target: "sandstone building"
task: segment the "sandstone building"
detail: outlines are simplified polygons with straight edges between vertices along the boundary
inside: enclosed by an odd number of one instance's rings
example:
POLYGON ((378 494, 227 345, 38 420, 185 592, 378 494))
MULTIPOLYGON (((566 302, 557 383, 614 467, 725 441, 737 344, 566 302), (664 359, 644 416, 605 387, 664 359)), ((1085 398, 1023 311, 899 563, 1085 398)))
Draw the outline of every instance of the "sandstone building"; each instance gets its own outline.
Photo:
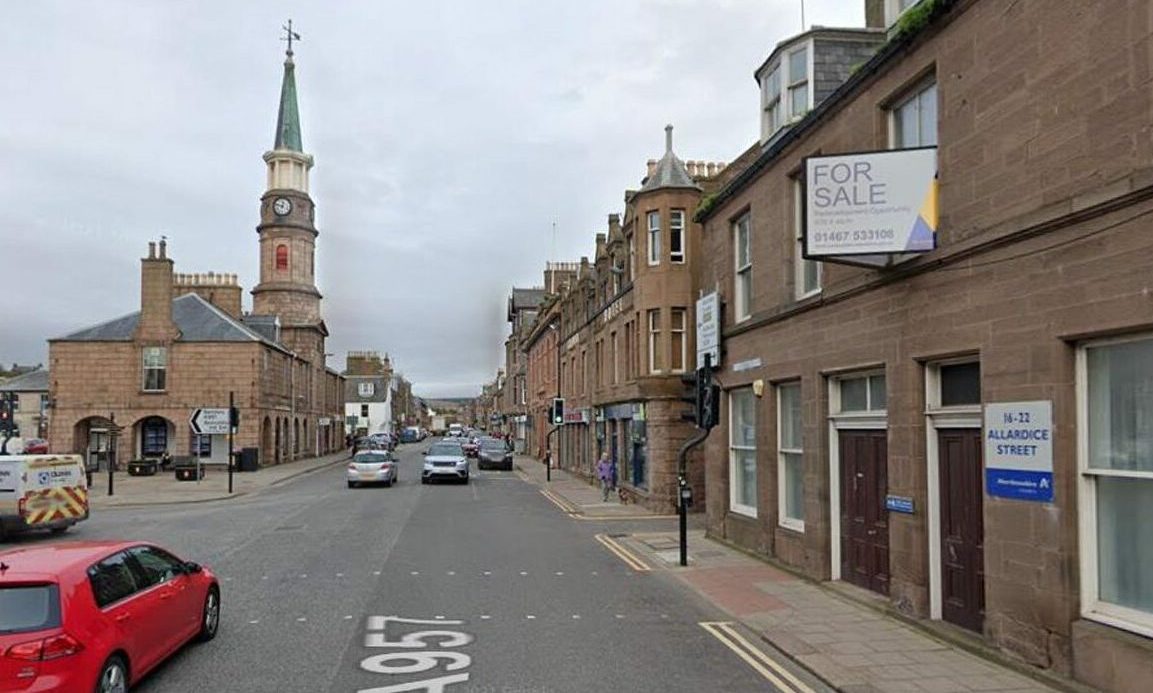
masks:
POLYGON ((309 194, 309 173, 314 161, 302 148, 292 49, 285 60, 274 148, 263 155, 267 166, 267 188, 259 207, 260 281, 253 290, 253 312, 241 313, 242 290, 233 274, 176 274, 166 240, 151 244, 142 264, 140 311, 49 340, 51 425, 50 440, 52 450, 85 453, 106 449, 111 422, 123 428, 118 459, 193 454, 213 463, 227 463, 227 435, 193 436, 188 421, 195 408, 227 407, 231 391, 241 414, 234 447, 257 449, 261 464, 273 464, 330 452, 343 446, 343 381, 338 373, 325 367, 325 338, 329 335, 320 312, 321 295, 315 285, 315 206, 309 194))

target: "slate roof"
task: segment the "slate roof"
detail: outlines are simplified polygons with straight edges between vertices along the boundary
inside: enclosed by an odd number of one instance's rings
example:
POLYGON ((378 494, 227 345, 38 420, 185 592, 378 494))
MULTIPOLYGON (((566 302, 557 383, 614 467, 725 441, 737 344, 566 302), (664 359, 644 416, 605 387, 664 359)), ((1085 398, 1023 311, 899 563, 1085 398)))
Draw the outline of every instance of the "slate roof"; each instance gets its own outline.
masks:
POLYGON ((543 302, 546 292, 544 288, 534 288, 530 289, 520 288, 513 288, 511 298, 511 302, 510 306, 512 311, 517 311, 523 309, 533 309, 539 306, 543 302))
POLYGON ((49 372, 42 368, 9 379, 0 384, 0 391, 17 392, 49 392, 49 372))
MULTIPOLYGON (((174 299, 172 303, 173 319, 180 333, 176 341, 187 342, 240 342, 257 341, 279 346, 194 293, 190 293, 174 299)), ((140 317, 139 311, 49 341, 131 341, 140 317)))
POLYGON ((672 146, 672 125, 667 125, 666 130, 666 152, 657 164, 653 173, 646 177, 640 190, 641 193, 663 188, 685 188, 701 190, 700 186, 690 176, 683 162, 675 156, 672 146))

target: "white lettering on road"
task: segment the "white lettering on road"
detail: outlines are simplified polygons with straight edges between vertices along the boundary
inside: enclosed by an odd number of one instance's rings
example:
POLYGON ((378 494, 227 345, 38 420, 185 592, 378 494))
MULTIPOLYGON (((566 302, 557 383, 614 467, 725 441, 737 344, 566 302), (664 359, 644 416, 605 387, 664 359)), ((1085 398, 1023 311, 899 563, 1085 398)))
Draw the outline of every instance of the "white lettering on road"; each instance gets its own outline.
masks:
MULTIPOLYGON (((439 614, 434 620, 409 618, 394 616, 369 616, 365 641, 365 647, 395 649, 399 651, 371 655, 360 661, 360 669, 372 673, 393 676, 429 672, 442 664, 445 671, 451 672, 465 669, 471 665, 471 658, 468 654, 447 649, 466 646, 474 640, 473 636, 463 632, 439 628, 448 625, 464 625, 463 621, 446 619, 439 614), (401 634, 397 639, 390 640, 387 630, 390 623, 413 625, 434 625, 439 629, 418 631, 401 634)), ((360 690, 358 693, 400 693, 410 691, 427 691, 431 693, 443 693, 449 685, 468 681, 470 675, 466 672, 451 675, 360 690)))

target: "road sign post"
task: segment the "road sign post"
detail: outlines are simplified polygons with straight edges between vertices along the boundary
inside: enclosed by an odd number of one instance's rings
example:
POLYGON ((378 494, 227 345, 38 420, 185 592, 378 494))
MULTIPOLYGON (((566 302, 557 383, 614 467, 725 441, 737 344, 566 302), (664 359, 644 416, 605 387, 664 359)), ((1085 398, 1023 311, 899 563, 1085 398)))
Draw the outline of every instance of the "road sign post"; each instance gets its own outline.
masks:
POLYGON ((235 407, 234 400, 234 392, 230 390, 229 397, 229 410, 228 455, 228 490, 229 494, 233 494, 234 456, 234 435, 236 427, 238 423, 238 413, 235 407))

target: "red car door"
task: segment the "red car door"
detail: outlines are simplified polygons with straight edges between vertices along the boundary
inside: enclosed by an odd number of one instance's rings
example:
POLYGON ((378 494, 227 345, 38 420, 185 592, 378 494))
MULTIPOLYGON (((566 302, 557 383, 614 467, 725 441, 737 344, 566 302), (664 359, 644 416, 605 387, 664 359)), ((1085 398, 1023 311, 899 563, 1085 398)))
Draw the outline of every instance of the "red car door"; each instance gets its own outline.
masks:
POLYGON ((160 654, 150 625, 151 600, 143 587, 126 551, 120 551, 90 567, 87 572, 96 604, 104 620, 104 627, 115 633, 115 644, 127 653, 133 673, 133 678, 154 666, 160 654))
POLYGON ((145 593, 149 600, 148 628, 154 633, 155 641, 161 650, 159 657, 163 657, 175 650, 195 634, 199 621, 199 609, 194 609, 195 598, 189 577, 185 573, 183 563, 163 550, 153 546, 139 546, 128 549, 142 580, 146 584, 145 593))

